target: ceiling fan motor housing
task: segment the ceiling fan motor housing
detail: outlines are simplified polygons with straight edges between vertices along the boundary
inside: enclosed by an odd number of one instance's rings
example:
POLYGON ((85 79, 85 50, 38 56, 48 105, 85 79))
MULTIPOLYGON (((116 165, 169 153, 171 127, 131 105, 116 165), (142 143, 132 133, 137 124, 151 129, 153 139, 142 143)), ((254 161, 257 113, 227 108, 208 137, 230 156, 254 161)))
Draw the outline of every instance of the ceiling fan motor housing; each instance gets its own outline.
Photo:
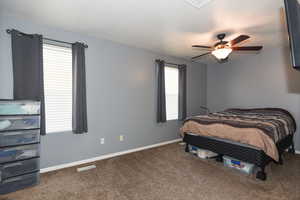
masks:
POLYGON ((227 41, 223 41, 223 40, 226 36, 226 34, 224 33, 220 34, 218 34, 217 37, 220 41, 215 44, 214 47, 217 48, 221 48, 225 47, 225 46, 228 42, 227 41))
POLYGON ((222 41, 225 37, 227 35, 224 33, 220 34, 219 35, 218 33, 217 38, 222 41))

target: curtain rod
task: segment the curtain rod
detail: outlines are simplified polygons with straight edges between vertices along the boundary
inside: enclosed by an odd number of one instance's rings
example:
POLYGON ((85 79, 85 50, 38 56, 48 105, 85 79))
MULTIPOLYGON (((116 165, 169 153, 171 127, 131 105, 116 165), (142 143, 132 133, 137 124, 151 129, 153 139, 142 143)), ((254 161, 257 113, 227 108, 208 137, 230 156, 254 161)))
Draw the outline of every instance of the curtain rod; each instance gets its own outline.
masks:
MULTIPOLYGON (((180 68, 182 66, 186 65, 184 64, 177 64, 169 62, 163 62, 168 65, 178 66, 176 67, 180 68)), ((157 62, 162 61, 164 60, 156 59, 155 61, 157 62)), ((171 67, 172 66, 170 66, 170 67, 171 67)))
MULTIPOLYGON (((43 37, 44 40, 52 41, 55 42, 67 44, 72 45, 73 43, 62 41, 49 38, 47 38, 43 37)), ((9 34, 11 34, 12 30, 11 29, 7 29, 6 32, 9 34)), ((84 47, 87 48, 88 48, 88 45, 83 43, 84 47)), ((27 35, 31 35, 29 34, 28 34, 20 32, 22 34, 27 35)))
POLYGON ((182 64, 178 64, 166 62, 164 63, 170 65, 180 66, 182 64))
POLYGON ((168 65, 173 65, 179 67, 182 65, 185 65, 183 64, 178 64, 166 62, 164 63, 168 65))

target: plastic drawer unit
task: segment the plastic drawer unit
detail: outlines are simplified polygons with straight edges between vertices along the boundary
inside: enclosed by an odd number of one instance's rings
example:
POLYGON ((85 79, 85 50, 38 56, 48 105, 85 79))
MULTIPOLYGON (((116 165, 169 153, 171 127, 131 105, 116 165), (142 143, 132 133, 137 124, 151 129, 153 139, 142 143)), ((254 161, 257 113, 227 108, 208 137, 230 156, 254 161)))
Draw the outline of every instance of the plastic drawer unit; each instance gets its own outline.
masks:
POLYGON ((39 158, 33 158, 33 159, 18 161, 19 162, 8 163, 1 165, 0 166, 1 174, 0 178, 1 180, 5 180, 5 179, 17 176, 24 174, 35 172, 39 171, 39 158))
POLYGON ((39 157, 39 149, 38 144, 35 144, 31 145, 17 146, 5 148, 1 148, 0 153, 0 161, 1 165, 3 163, 16 161, 28 159, 32 158, 39 157))
POLYGON ((0 116, 0 131, 4 131, 19 130, 32 129, 36 129, 40 128, 40 117, 38 116, 15 116, 11 117, 0 116))
POLYGON ((9 101, 4 100, 0 100, 0 115, 6 115, 4 116, 11 115, 39 115, 40 113, 40 103, 36 101, 13 101, 9 100, 9 101))
POLYGON ((1 132, 0 137, 0 147, 13 146, 19 145, 30 144, 38 143, 40 139, 40 131, 39 129, 35 129, 33 130, 27 130, 11 131, 1 132))
POLYGON ((6 194, 10 192, 13 192, 17 190, 23 189, 27 187, 36 185, 39 181, 39 173, 29 173, 31 174, 26 174, 19 176, 14 177, 6 179, 1 181, 0 186, 0 194, 6 194))
POLYGON ((4 194, 38 184, 39 180, 40 160, 39 158, 40 154, 40 103, 37 101, 30 101, 0 100, 0 194, 4 194))

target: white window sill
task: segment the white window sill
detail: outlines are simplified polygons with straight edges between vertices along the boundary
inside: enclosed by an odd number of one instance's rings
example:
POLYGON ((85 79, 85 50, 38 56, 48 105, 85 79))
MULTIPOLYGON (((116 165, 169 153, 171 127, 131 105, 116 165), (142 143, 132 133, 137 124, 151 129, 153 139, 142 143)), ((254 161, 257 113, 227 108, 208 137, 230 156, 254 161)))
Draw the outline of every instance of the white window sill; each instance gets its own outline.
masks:
POLYGON ((70 133, 73 131, 71 130, 63 130, 65 131, 60 131, 50 132, 46 132, 46 136, 48 133, 49 135, 52 134, 59 134, 66 133, 70 133))
POLYGON ((176 119, 167 119, 167 121, 178 121, 177 117, 176 119))

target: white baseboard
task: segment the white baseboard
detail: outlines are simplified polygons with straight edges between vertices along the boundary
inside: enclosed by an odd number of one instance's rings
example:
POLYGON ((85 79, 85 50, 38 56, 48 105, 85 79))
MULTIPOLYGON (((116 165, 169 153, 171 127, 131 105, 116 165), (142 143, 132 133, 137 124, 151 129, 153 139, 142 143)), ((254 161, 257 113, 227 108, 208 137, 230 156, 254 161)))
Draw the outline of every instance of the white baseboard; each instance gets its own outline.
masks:
POLYGON ((68 163, 63 164, 49 167, 41 169, 40 172, 40 173, 44 173, 61 169, 71 167, 88 163, 106 159, 122 155, 131 153, 148 149, 165 145, 181 141, 183 140, 179 138, 174 140, 163 142, 155 144, 137 148, 119 152, 108 154, 92 158, 68 163))

